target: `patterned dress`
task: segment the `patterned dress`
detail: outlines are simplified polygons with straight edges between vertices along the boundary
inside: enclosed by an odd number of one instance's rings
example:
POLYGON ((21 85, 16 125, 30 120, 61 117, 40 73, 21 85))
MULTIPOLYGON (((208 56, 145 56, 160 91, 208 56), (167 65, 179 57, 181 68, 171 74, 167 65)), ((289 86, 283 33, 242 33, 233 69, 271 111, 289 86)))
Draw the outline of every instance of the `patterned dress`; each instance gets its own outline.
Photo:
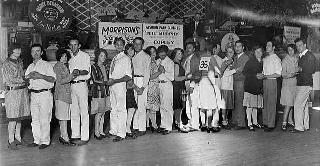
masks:
MULTIPOLYGON (((147 97, 147 109, 151 110, 152 111, 159 111, 160 107, 160 97, 159 82, 158 84, 159 80, 158 78, 154 79, 149 81, 147 97)), ((157 66, 156 61, 151 61, 150 67, 151 69, 150 71, 152 75, 158 71, 158 64, 157 66)))
MULTIPOLYGON (((10 90, 6 90, 5 97, 6 115, 9 121, 18 121, 30 116, 30 107, 29 98, 27 90, 27 88, 22 88, 24 89, 10 90)), ((23 80, 22 76, 24 76, 24 72, 22 67, 23 65, 21 61, 9 58, 3 62, 3 82, 5 87, 14 87, 21 86, 25 85, 25 81, 23 80)))

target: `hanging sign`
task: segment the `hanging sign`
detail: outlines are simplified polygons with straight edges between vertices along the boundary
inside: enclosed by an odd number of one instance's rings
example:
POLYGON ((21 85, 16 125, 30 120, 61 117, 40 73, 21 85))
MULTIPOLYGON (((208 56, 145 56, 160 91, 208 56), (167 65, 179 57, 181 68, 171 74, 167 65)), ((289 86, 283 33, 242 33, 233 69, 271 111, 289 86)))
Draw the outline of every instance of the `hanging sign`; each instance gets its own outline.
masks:
POLYGON ((288 43, 292 44, 293 42, 294 44, 294 40, 298 38, 300 38, 301 30, 301 29, 302 28, 298 27, 284 26, 284 35, 286 38, 288 43))
POLYGON ((144 45, 145 47, 149 46, 153 46, 157 47, 161 45, 167 45, 171 51, 175 48, 183 48, 183 25, 171 24, 143 24, 143 38, 145 39, 145 43, 144 45))
POLYGON ((64 0, 38 0, 36 1, 31 1, 29 5, 29 7, 28 14, 30 19, 33 22, 34 26, 42 31, 47 32, 58 32, 64 30, 65 30, 70 26, 72 19, 72 8, 69 6, 67 4, 64 0))
POLYGON ((122 37, 125 41, 127 43, 132 43, 135 37, 142 37, 142 24, 140 23, 119 23, 103 22, 99 22, 98 25, 99 46, 101 48, 114 50, 115 48, 113 44, 115 38, 118 37, 122 37))

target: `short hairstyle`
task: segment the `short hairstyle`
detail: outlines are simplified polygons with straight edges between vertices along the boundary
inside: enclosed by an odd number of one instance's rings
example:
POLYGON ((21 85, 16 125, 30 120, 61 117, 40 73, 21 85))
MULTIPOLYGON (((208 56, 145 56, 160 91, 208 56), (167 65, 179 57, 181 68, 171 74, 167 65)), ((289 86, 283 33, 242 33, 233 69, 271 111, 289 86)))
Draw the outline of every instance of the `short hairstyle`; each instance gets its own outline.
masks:
POLYGON ((295 50, 296 49, 296 45, 294 44, 288 44, 286 48, 290 48, 289 47, 294 49, 295 50))
POLYGON ((135 41, 138 40, 142 41, 142 44, 146 43, 145 42, 143 38, 141 37, 137 37, 133 40, 135 41))
POLYGON ((261 49, 263 52, 264 48, 263 46, 259 44, 260 45, 254 45, 252 49, 253 52, 258 49, 261 49))
POLYGON ((79 45, 80 43, 80 41, 78 37, 76 36, 71 36, 69 40, 69 45, 71 40, 75 40, 78 41, 79 45))
POLYGON ((95 56, 93 61, 96 63, 98 62, 98 59, 101 53, 104 53, 106 57, 106 59, 108 55, 107 50, 100 48, 98 50, 97 48, 94 52, 94 56, 95 56))
POLYGON ((151 49, 154 49, 157 53, 157 50, 155 46, 148 46, 144 51, 151 56, 151 49))
POLYGON ((128 50, 131 48, 134 49, 134 45, 130 43, 128 44, 126 44, 124 49, 124 53, 127 54, 128 54, 128 50))
POLYGON ((20 44, 18 43, 13 43, 9 45, 8 52, 9 57, 13 52, 13 50, 17 49, 21 49, 22 48, 20 44))
POLYGON ((168 46, 164 45, 160 45, 157 50, 157 53, 159 53, 163 52, 168 53, 169 49, 168 46))
POLYGON ((298 38, 293 41, 296 43, 302 41, 304 45, 305 44, 307 43, 306 40, 307 39, 302 38, 298 38))
POLYGON ((115 37, 113 44, 115 45, 118 41, 122 42, 124 46, 125 44, 125 40, 121 37, 115 37))
POLYGON ((244 46, 244 42, 242 40, 238 40, 235 42, 235 46, 238 42, 239 43, 243 46, 241 47, 246 47, 244 46))
POLYGON ((68 62, 71 58, 70 52, 64 49, 58 49, 56 52, 56 60, 59 61, 60 61, 61 57, 62 59, 63 54, 66 54, 67 60, 68 62))
POLYGON ((188 42, 184 45, 187 47, 187 45, 192 45, 194 49, 196 47, 196 43, 194 42, 188 42))
POLYGON ((44 51, 42 45, 37 43, 36 44, 32 44, 31 47, 31 49, 35 47, 38 47, 42 50, 40 51, 44 51))
POLYGON ((170 57, 173 61, 174 60, 178 51, 181 51, 182 55, 184 54, 184 50, 180 48, 175 48, 172 52, 170 57))

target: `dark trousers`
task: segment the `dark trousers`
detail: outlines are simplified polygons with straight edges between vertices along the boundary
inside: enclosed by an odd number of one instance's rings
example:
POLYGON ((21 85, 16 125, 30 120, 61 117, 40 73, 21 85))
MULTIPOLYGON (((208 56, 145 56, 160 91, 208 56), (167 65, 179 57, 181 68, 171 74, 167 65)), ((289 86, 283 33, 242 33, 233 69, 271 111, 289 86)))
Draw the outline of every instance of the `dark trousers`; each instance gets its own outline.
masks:
POLYGON ((277 80, 275 79, 267 79, 263 81, 263 98, 264 104, 263 102, 264 107, 262 111, 263 120, 263 124, 269 127, 270 128, 274 128, 275 126, 276 115, 277 101, 277 80))
POLYGON ((232 113, 232 124, 241 127, 246 127, 246 113, 243 106, 244 92, 244 81, 234 81, 234 109, 232 113))

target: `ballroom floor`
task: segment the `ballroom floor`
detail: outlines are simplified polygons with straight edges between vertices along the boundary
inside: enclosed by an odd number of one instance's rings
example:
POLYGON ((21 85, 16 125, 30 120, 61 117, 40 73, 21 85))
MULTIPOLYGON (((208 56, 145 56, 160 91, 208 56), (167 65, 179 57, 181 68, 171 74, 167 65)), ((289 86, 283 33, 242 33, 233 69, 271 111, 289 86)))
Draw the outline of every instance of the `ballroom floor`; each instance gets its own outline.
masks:
MULTIPOLYGON (((250 165, 254 166, 259 165, 295 165, 299 166, 304 165, 320 165, 320 133, 314 129, 303 133, 296 134, 288 132, 284 133, 278 129, 270 133, 266 133, 261 130, 254 132, 250 132, 247 130, 235 131, 233 130, 229 131, 223 130, 218 133, 212 133, 194 132, 186 134, 174 132, 166 136, 154 133, 151 133, 133 140, 127 140, 117 143, 113 143, 111 139, 106 139, 99 141, 92 138, 88 144, 80 147, 66 147, 58 143, 59 132, 55 126, 51 146, 43 150, 36 148, 21 147, 16 151, 9 150, 7 147, 7 131, 5 123, 0 123, 0 166, 16 166, 20 165, 33 166, 80 166, 131 165, 146 165, 169 166, 182 165, 228 165, 232 166, 241 165, 250 165)), ((31 128, 27 125, 24 134, 25 140, 32 141, 31 128)))

